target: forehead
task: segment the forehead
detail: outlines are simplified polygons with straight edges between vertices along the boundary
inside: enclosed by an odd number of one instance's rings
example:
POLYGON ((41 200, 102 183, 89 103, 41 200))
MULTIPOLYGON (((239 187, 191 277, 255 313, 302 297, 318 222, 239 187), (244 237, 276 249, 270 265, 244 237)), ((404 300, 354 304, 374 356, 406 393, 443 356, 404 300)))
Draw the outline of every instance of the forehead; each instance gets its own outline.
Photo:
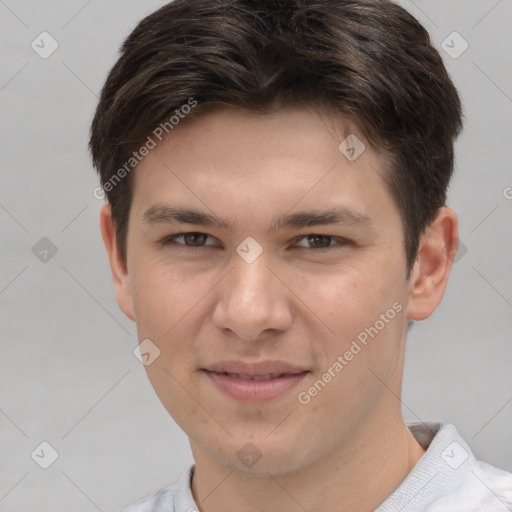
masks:
POLYGON ((307 109, 288 109, 265 115, 245 113, 229 109, 218 109, 177 126, 143 159, 134 172, 132 207, 139 219, 151 205, 180 202, 179 206, 189 205, 227 217, 234 212, 243 216, 249 212, 263 222, 266 213, 273 213, 266 220, 274 219, 276 214, 320 207, 324 209, 340 207, 352 210, 369 217, 378 216, 380 211, 394 207, 383 178, 387 160, 367 143, 354 125, 335 114, 307 109))

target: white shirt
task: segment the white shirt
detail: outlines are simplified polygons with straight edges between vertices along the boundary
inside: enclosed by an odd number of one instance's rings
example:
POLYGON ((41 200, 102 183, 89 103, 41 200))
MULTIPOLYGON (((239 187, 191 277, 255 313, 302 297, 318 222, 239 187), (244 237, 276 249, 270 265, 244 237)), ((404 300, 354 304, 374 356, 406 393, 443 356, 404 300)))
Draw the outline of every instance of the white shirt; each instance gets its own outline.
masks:
MULTIPOLYGON (((377 508, 376 512, 512 512, 512 474, 498 469, 477 460, 469 447, 459 434, 453 425, 436 423, 410 423, 406 425, 417 440, 427 450, 397 489, 377 508)), ((194 468, 193 464, 182 475, 178 483, 155 491, 122 510, 121 512, 199 512, 193 497, 190 484, 194 468)))

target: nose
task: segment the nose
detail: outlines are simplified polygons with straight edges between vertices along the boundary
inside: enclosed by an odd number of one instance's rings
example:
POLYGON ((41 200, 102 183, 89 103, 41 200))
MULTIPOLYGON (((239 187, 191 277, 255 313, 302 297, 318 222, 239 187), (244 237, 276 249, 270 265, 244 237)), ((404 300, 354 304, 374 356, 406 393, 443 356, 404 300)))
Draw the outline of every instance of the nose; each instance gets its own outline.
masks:
POLYGON ((276 276, 280 273, 272 265, 272 271, 269 267, 267 258, 262 255, 254 262, 248 263, 235 254, 234 267, 220 283, 219 294, 213 315, 213 320, 215 327, 225 334, 240 338, 245 341, 255 341, 267 335, 275 334, 286 331, 291 325, 293 318, 290 308, 290 292, 282 281, 276 276))

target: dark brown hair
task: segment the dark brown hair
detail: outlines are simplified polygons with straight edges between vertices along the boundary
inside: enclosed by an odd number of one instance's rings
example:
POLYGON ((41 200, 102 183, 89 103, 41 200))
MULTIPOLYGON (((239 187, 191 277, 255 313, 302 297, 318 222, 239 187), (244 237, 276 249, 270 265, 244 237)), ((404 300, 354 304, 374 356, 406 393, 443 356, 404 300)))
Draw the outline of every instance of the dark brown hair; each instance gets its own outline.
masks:
POLYGON ((460 99, 439 55, 423 26, 403 8, 386 0, 175 0, 143 19, 123 43, 118 60, 108 75, 92 124, 89 146, 112 212, 120 252, 126 260, 126 239, 131 196, 131 175, 126 164, 137 150, 148 142, 161 122, 170 129, 185 105, 194 105, 187 117, 192 118, 213 107, 221 105, 256 113, 263 113, 286 107, 320 105, 351 118, 369 142, 389 155, 390 168, 384 177, 402 218, 408 274, 416 257, 420 236, 444 204, 454 162, 453 143, 462 126, 460 99))

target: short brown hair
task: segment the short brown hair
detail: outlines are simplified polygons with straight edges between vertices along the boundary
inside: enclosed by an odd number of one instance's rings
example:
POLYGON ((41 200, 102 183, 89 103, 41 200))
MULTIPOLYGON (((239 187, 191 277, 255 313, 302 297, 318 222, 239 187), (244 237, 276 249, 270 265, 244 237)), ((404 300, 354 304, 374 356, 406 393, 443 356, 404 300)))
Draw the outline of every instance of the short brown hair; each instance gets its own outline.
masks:
POLYGON ((126 260, 126 242, 131 196, 131 174, 126 171, 117 183, 110 182, 159 124, 165 122, 192 99, 197 105, 187 117, 195 117, 212 107, 221 105, 256 113, 263 113, 284 107, 320 104, 353 120, 369 142, 390 156, 391 167, 384 177, 402 218, 408 274, 416 257, 420 236, 444 204, 454 162, 454 141, 462 126, 461 103, 456 90, 425 28, 403 8, 387 0, 175 0, 143 19, 123 43, 118 60, 107 77, 92 124, 89 146, 112 212, 120 252, 126 260))

